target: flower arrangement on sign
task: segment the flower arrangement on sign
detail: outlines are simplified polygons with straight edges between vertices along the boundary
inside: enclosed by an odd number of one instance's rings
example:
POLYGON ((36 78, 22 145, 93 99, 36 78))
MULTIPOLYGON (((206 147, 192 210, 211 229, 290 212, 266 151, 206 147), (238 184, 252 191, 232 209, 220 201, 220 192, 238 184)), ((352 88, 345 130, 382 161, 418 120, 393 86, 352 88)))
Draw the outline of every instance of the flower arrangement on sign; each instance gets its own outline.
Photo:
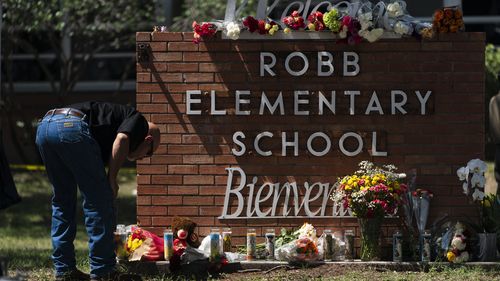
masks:
POLYGON ((405 193, 407 188, 405 184, 400 183, 400 180, 405 177, 405 174, 399 174, 394 171, 397 169, 394 165, 385 165, 381 168, 368 161, 363 161, 359 163, 360 170, 351 175, 345 176, 336 182, 336 191, 332 196, 332 200, 343 205, 344 208, 350 208, 354 216, 360 218, 368 218, 383 217, 387 215, 394 215, 402 202, 402 194, 405 193))
POLYGON ((458 9, 446 8, 436 10, 433 16, 433 31, 437 33, 455 33, 464 29, 464 25, 462 12, 458 9))
POLYGON ((463 21, 460 9, 445 8, 435 12, 433 23, 424 23, 409 15, 406 8, 406 2, 401 0, 393 0, 388 3, 381 1, 374 3, 368 0, 361 0, 354 2, 343 1, 334 5, 330 3, 322 3, 317 6, 309 13, 299 10, 295 10, 281 19, 274 21, 268 18, 257 19, 251 16, 238 19, 241 8, 231 18, 226 16, 225 20, 199 24, 195 22, 193 23, 194 37, 194 42, 199 43, 201 39, 207 39, 213 37, 218 30, 223 32, 228 38, 236 40, 240 37, 241 29, 246 29, 252 33, 256 31, 263 35, 274 35, 278 30, 282 30, 286 34, 301 30, 330 32, 338 36, 340 42, 351 44, 356 44, 363 41, 374 42, 381 38, 384 32, 391 32, 403 36, 432 37, 435 33, 463 31, 463 21), (323 4, 328 4, 324 12, 318 11, 323 4))

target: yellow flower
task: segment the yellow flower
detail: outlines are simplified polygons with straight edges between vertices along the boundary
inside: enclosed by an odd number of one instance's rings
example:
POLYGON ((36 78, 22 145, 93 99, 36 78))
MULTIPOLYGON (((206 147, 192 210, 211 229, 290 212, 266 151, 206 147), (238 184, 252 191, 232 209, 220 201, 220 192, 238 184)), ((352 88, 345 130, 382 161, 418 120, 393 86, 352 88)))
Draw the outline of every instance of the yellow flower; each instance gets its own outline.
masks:
POLYGON ((485 199, 481 201, 481 203, 484 207, 488 208, 491 207, 491 203, 486 197, 485 199))
POLYGON ((446 254, 446 256, 448 260, 448 261, 452 262, 454 261, 456 257, 454 253, 450 251, 446 254))
POLYGON ((268 23, 265 24, 265 29, 268 30, 272 29, 271 28, 271 25, 268 23))
POLYGON ((287 28, 284 29, 284 33, 287 34, 291 32, 291 29, 287 27, 287 28))

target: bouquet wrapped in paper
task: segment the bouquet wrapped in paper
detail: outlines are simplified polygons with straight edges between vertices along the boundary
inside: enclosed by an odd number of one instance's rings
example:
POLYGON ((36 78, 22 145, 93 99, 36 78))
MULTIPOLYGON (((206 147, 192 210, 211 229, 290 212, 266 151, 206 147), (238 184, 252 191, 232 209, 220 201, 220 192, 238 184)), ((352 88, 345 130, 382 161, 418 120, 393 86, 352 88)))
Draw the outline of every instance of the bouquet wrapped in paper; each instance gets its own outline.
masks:
POLYGON ((162 260, 164 255, 163 252, 164 252, 163 239, 152 233, 137 226, 132 228, 132 232, 129 236, 127 240, 126 250, 129 254, 129 261, 138 261, 142 260, 147 261, 155 261, 162 260))
POLYGON ((275 254, 277 259, 292 262, 306 262, 318 260, 322 257, 322 253, 320 253, 321 245, 320 247, 321 240, 317 237, 316 233, 316 229, 311 224, 306 223, 298 230, 294 234, 298 238, 276 249, 275 254))

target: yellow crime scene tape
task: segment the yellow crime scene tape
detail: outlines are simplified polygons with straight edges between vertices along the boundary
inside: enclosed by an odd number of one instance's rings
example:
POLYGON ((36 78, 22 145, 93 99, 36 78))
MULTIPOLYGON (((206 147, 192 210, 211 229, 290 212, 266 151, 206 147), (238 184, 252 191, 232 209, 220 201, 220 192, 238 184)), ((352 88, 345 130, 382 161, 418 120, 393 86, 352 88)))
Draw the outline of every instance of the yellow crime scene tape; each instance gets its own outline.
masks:
POLYGON ((18 170, 35 171, 45 171, 45 166, 41 165, 30 165, 14 164, 10 164, 9 167, 14 170, 18 170))

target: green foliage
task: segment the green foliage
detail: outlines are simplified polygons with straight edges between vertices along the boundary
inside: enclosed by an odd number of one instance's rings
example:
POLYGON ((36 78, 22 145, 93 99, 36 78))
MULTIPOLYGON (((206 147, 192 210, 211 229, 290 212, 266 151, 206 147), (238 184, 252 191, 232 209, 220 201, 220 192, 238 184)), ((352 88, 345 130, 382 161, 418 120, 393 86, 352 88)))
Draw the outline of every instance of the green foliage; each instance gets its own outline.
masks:
POLYGON ((484 230, 488 233, 497 233, 497 246, 500 250, 500 196, 495 194, 489 194, 484 197, 482 204, 482 211, 484 230))
POLYGON ((340 21, 340 17, 339 13, 337 9, 333 9, 328 12, 324 14, 323 19, 326 26, 333 32, 339 32, 340 30, 341 23, 340 21))
POLYGON ((282 228, 280 233, 277 237, 276 235, 275 246, 277 248, 282 246, 297 239, 299 235, 292 230, 288 230, 284 228, 282 228))
POLYGON ((487 71, 498 77, 500 73, 500 48, 498 48, 491 44, 486 45, 485 56, 485 63, 487 71))
MULTIPOLYGON (((155 19, 155 10, 158 0, 148 1, 138 1, 116 0, 112 1, 100 0, 40 0, 36 1, 14 0, 2 0, 4 23, 9 34, 29 33, 47 33, 57 39, 63 34, 67 34, 73 39, 80 40, 92 38, 95 45, 104 44, 111 40, 113 47, 118 47, 125 42, 134 38, 135 31, 148 28, 155 19)), ((88 42, 79 41, 80 45, 88 42)))
MULTIPOLYGON (((5 39, 2 52, 5 58, 6 80, 12 83, 11 75, 12 67, 11 55, 17 53, 24 53, 33 54, 40 70, 50 83, 53 93, 57 93, 59 97, 63 97, 71 93, 92 59, 96 53, 107 51, 120 48, 134 50, 135 31, 150 29, 153 23, 162 20, 157 18, 156 7, 159 0, 146 1, 132 0, 40 0, 33 1, 19 0, 2 0, 5 39), (56 57, 55 61, 43 60, 38 56, 42 53, 53 53, 56 57), (55 74, 54 67, 58 70, 55 74)), ((122 77, 126 77, 126 72, 133 67, 125 67, 122 77)), ((129 64, 133 66, 133 58, 129 64)), ((61 104, 65 103, 61 98, 61 104)))
POLYGON ((495 47, 491 44, 486 45, 485 56, 486 78, 486 104, 488 104, 491 97, 497 94, 500 90, 500 82, 498 78, 500 71, 500 48, 495 47))
MULTIPOLYGON (((182 14, 174 19, 174 24, 169 29, 173 31, 192 31, 192 22, 195 21, 199 22, 208 21, 223 20, 225 15, 226 6, 227 0, 183 0, 182 14)), ((241 17, 245 17, 249 15, 255 15, 257 0, 249 0, 245 8, 242 12, 241 17)), ((243 1, 239 0, 236 7, 238 10, 239 4, 243 1)))

